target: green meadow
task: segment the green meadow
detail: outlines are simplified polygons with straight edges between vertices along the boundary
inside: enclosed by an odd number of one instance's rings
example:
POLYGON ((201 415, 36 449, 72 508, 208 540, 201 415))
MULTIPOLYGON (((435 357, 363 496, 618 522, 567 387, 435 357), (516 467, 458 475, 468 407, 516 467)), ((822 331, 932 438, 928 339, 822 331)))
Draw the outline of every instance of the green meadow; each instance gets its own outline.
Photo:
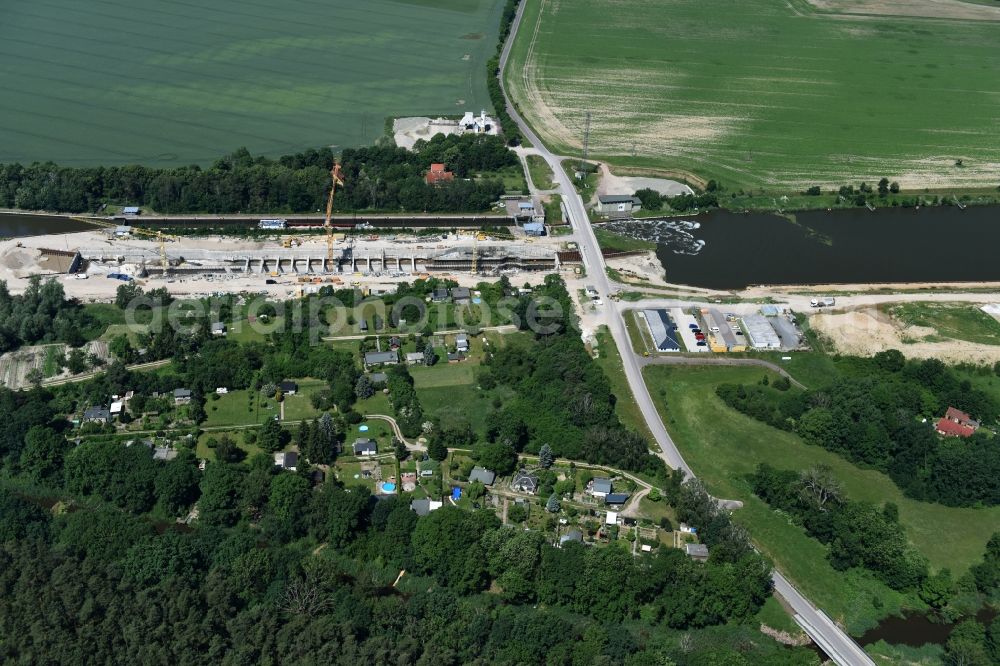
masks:
POLYGON ((0 32, 0 162, 53 160, 69 166, 136 163, 157 166, 194 163, 207 164, 239 147, 274 156, 326 145, 341 147, 369 144, 384 133, 387 117, 428 114, 455 114, 490 107, 484 73, 486 60, 494 54, 502 0, 288 0, 284 2, 225 0, 197 3, 174 0, 47 0, 4 4, 0 32))
POLYGON ((666 427, 690 466, 715 496, 744 501, 744 507, 733 514, 735 520, 748 528, 755 542, 805 594, 855 634, 873 625, 876 619, 904 608, 920 608, 920 601, 891 590, 868 573, 859 570, 835 571, 826 558, 827 547, 809 536, 786 515, 771 508, 752 493, 747 476, 763 461, 781 469, 803 470, 818 464, 828 464, 849 498, 881 505, 891 501, 898 506, 900 520, 914 546, 928 558, 932 571, 948 567, 957 579, 982 558, 987 540, 1000 522, 1000 508, 957 508, 909 499, 887 476, 877 471, 860 468, 835 453, 804 443, 797 435, 773 428, 731 409, 716 396, 715 388, 722 383, 754 383, 767 373, 757 367, 683 367, 649 366, 643 373, 666 427))
POLYGON ((892 16, 874 0, 814 0, 823 10, 804 0, 773 2, 769 0, 617 0, 610 9, 606 0, 526 0, 526 11, 505 77, 519 108, 552 148, 567 155, 581 153, 586 113, 591 112, 590 156, 642 171, 715 178, 731 191, 741 188, 798 190, 816 184, 830 186, 889 177, 905 188, 997 186, 1000 163, 1000 7, 969 4, 956 0, 935 3, 913 0, 907 10, 928 16, 892 16))

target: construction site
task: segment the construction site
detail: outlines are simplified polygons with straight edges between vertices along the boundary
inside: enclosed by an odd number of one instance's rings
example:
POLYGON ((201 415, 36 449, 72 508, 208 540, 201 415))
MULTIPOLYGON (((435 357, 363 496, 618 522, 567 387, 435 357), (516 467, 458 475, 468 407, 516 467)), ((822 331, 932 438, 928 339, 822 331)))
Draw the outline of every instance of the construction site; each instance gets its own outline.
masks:
POLYGON ((408 280, 435 275, 458 280, 466 276, 472 284, 483 276, 538 275, 562 269, 559 251, 565 251, 568 244, 544 235, 544 228, 529 237, 516 218, 491 218, 491 222, 506 221, 507 227, 493 225, 490 230, 447 228, 438 233, 411 227, 377 231, 369 224, 357 225, 345 233, 332 214, 334 199, 343 179, 339 163, 330 171, 330 190, 320 233, 312 233, 281 218, 260 219, 258 228, 268 235, 222 234, 211 236, 174 235, 158 227, 154 218, 138 218, 139 209, 126 209, 126 216, 77 218, 95 228, 91 231, 28 237, 0 242, 0 275, 14 291, 24 286, 31 275, 63 275, 68 295, 91 300, 109 299, 122 281, 142 280, 180 294, 254 291, 294 297, 318 289, 320 284, 360 287, 365 283, 408 280))

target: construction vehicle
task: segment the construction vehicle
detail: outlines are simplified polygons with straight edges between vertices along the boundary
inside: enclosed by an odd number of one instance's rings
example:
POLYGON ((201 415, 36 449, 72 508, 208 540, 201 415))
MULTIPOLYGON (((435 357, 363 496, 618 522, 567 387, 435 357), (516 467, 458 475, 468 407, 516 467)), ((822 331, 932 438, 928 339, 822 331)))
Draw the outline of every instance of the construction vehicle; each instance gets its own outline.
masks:
MULTIPOLYGON (((176 236, 165 234, 161 231, 128 225, 128 234, 152 238, 157 240, 162 270, 165 277, 169 270, 169 263, 166 251, 165 244, 168 241, 177 241, 180 239, 176 236)), ((95 218, 75 217, 73 219, 105 228, 117 231, 122 225, 95 218)))

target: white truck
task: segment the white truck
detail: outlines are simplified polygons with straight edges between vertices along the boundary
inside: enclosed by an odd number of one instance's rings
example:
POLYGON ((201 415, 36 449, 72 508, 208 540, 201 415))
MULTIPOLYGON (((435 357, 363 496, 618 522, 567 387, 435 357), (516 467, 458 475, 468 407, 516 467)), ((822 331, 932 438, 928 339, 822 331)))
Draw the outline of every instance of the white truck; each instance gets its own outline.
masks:
POLYGON ((822 297, 818 299, 811 299, 810 303, 811 307, 830 307, 836 305, 836 299, 833 297, 822 297))

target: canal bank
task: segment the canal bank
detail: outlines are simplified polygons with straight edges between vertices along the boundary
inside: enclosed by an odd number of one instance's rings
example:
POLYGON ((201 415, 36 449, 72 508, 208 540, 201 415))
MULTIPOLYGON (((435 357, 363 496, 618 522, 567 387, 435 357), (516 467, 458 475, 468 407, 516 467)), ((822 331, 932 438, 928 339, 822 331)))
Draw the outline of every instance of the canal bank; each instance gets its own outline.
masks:
MULTIPOLYGON (((324 226, 324 216, 236 215, 206 216, 181 215, 177 216, 143 216, 131 218, 93 216, 104 223, 132 225, 187 234, 202 233, 206 234, 258 232, 260 220, 266 217, 284 219, 288 229, 265 230, 266 235, 288 231, 318 230, 324 226)), ((357 215, 335 215, 330 223, 340 231, 382 229, 482 229, 507 226, 513 222, 507 215, 487 214, 445 215, 357 215)), ((14 238, 85 231, 94 227, 83 221, 88 215, 56 214, 6 211, 0 213, 0 238, 14 238)))
POLYGON ((657 243, 657 254, 669 283, 724 290, 742 289, 758 285, 937 283, 976 283, 1000 280, 1000 265, 996 260, 996 247, 1000 246, 1000 206, 985 206, 960 209, 956 207, 860 209, 802 212, 784 215, 716 210, 692 216, 614 221, 606 225, 607 230, 627 237, 657 243))

